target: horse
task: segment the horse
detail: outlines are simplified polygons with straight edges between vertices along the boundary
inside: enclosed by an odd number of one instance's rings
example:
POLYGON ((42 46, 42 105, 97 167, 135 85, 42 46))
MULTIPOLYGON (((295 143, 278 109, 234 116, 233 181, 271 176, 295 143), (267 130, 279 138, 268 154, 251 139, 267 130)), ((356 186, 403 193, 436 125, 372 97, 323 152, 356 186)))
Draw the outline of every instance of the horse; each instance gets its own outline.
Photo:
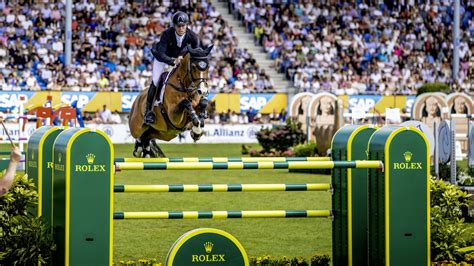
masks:
POLYGON ((132 106, 129 121, 130 134, 135 138, 135 146, 133 152, 134 157, 165 157, 165 155, 157 143, 155 139, 169 141, 183 132, 187 130, 191 130, 191 136, 195 142, 203 135, 204 120, 207 116, 206 108, 208 103, 207 97, 208 91, 208 84, 207 84, 209 65, 209 56, 213 47, 212 45, 205 49, 199 48, 192 48, 189 44, 182 52, 182 60, 178 65, 174 66, 170 73, 166 72, 162 74, 160 81, 157 87, 158 95, 162 92, 163 96, 159 104, 154 103, 153 110, 156 116, 156 122, 152 125, 148 125, 144 124, 144 117, 146 104, 146 100, 148 89, 143 90, 137 97, 132 106), (168 74, 169 78, 165 80, 168 74))

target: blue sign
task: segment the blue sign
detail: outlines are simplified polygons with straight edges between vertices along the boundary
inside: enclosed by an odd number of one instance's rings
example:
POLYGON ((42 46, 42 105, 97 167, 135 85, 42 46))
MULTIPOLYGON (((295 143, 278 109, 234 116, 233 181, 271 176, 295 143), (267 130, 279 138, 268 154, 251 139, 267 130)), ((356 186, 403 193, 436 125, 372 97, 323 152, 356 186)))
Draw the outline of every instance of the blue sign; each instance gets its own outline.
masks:
POLYGON ((247 112, 252 106, 253 112, 257 112, 265 106, 275 94, 265 93, 267 94, 241 94, 240 97, 240 112, 243 113, 247 112))
POLYGON ((137 92, 122 92, 122 112, 130 112, 131 110, 132 105, 136 98, 137 98, 138 94, 137 92))
POLYGON ((24 97, 27 102, 35 93, 36 92, 26 91, 13 91, 9 92, 5 91, 1 91, 0 94, 0 111, 16 110, 18 106, 20 97, 24 97))
POLYGON ((90 102, 91 100, 96 94, 95 92, 62 92, 61 95, 61 102, 70 105, 72 102, 77 101, 77 107, 79 108, 83 108, 86 104, 90 102))
POLYGON ((352 108, 362 108, 366 113, 370 111, 377 103, 382 97, 383 96, 375 95, 352 95, 354 96, 349 96, 349 110, 352 110, 352 108))

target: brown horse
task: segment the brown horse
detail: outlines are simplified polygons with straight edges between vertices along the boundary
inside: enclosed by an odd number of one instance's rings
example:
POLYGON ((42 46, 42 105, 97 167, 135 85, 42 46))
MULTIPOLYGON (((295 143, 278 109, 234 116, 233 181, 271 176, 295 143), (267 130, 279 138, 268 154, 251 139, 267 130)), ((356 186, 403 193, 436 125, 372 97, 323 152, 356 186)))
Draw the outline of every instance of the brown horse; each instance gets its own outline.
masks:
POLYGON ((207 84, 209 64, 209 56, 212 46, 206 49, 198 48, 193 49, 189 46, 182 51, 184 56, 180 63, 172 69, 164 87, 163 82, 168 73, 163 74, 157 87, 159 91, 164 89, 164 95, 161 103, 153 107, 156 118, 155 124, 151 125, 144 124, 144 117, 147 93, 148 89, 141 92, 132 105, 129 121, 129 126, 131 134, 136 140, 133 155, 136 157, 166 157, 154 140, 157 139, 168 141, 174 138, 184 131, 191 129, 191 136, 195 141, 199 139, 203 133, 204 120, 207 116, 206 112, 208 87, 207 84))

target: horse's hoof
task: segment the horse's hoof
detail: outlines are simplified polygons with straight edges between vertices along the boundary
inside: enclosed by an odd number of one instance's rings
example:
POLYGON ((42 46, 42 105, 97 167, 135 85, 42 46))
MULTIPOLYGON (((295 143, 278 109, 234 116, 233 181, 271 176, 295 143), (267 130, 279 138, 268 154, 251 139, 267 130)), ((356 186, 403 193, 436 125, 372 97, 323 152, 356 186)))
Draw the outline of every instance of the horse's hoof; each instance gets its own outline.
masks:
POLYGON ((142 157, 142 153, 143 151, 142 147, 140 147, 136 148, 133 152, 133 156, 136 158, 140 158, 142 157))
MULTIPOLYGON (((203 134, 201 133, 202 134, 198 134, 193 131, 191 131, 190 134, 191 137, 195 142, 199 140, 203 134)), ((202 130, 201 131, 202 133, 202 130)))
POLYGON ((192 132, 195 134, 200 135, 204 134, 203 133, 202 127, 197 127, 193 126, 192 128, 192 132))

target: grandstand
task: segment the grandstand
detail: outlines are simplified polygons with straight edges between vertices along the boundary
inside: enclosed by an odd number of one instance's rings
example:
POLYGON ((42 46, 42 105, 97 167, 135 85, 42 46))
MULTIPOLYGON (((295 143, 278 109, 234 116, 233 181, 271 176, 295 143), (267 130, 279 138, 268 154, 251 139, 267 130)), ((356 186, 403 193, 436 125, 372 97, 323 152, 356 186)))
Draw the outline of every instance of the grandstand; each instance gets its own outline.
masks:
MULTIPOLYGON (((204 45, 216 44, 210 74, 212 92, 236 93, 263 92, 292 92, 292 84, 299 91, 326 91, 338 94, 414 94, 417 88, 428 82, 439 82, 453 84, 451 66, 453 9, 448 1, 420 1, 420 8, 414 6, 412 0, 398 6, 390 1, 330 1, 308 1, 280 4, 276 1, 249 1, 231 0, 227 2, 209 1, 121 1, 76 1, 73 6, 73 46, 72 65, 67 68, 63 68, 64 58, 64 5, 61 1, 56 3, 31 2, 21 5, 1 0, 0 7, 4 15, 0 20, 0 86, 2 90, 140 91, 151 78, 151 45, 158 40, 161 32, 169 26, 171 14, 178 9, 185 10, 192 16, 192 29, 200 35, 204 45)), ((456 89, 468 92, 473 91, 474 29, 472 1, 462 1, 459 82, 456 89)))

